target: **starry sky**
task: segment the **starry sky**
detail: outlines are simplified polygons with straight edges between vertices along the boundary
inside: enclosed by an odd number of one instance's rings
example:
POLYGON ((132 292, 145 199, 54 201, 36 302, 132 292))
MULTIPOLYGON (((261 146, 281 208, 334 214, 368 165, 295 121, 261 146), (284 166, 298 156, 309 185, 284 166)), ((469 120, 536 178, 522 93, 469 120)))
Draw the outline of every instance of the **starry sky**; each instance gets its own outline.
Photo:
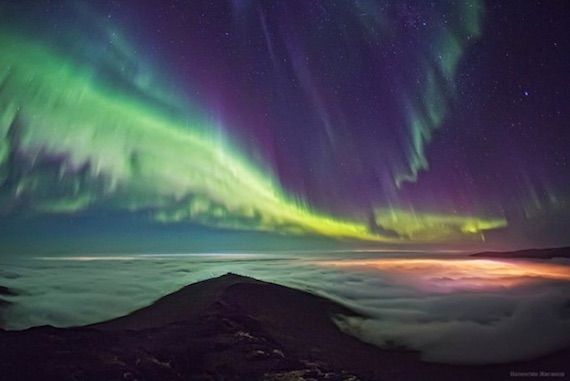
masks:
POLYGON ((156 251, 302 248, 365 245, 385 247, 517 248, 570 245, 570 138, 569 5, 563 1, 294 1, 141 1, 78 2, 0 2, 0 234, 2 251, 156 251))

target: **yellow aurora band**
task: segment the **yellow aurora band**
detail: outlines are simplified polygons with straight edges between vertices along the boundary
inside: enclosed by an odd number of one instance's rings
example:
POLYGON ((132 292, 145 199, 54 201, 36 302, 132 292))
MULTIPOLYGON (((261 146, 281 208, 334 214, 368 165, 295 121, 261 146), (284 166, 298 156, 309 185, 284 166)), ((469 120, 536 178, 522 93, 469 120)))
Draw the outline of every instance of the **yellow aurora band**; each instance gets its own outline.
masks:
MULTIPOLYGON (((254 165, 233 145, 208 132, 216 129, 205 122, 178 115, 151 101, 157 97, 134 96, 103 81, 94 69, 64 55, 58 50, 10 32, 0 31, 0 208, 4 214, 24 207, 36 212, 73 213, 91 207, 102 206, 134 211, 149 211, 158 221, 171 222, 189 220, 220 227, 263 230, 284 233, 314 234, 332 237, 391 242, 430 241, 461 237, 479 237, 483 231, 504 226, 505 220, 498 218, 450 217, 427 214, 418 214, 395 209, 378 210, 375 223, 393 234, 374 231, 363 221, 344 220, 312 210, 307 204, 286 194, 272 175, 254 165)), ((142 87, 147 92, 151 86, 142 87)))

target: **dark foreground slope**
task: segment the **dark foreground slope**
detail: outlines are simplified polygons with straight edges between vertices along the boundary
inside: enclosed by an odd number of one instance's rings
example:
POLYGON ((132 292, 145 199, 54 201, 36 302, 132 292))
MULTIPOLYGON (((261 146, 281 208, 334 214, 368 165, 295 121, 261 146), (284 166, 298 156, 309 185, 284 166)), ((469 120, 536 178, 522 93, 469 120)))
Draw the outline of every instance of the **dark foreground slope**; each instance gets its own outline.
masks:
POLYGON ((477 380, 512 379, 510 372, 545 371, 564 371, 568 366, 568 351, 525 363, 476 367, 423 363, 416 352, 383 350, 364 343, 339 331, 331 319, 335 315, 357 315, 353 311, 328 300, 300 291, 232 274, 193 284, 160 299, 150 306, 123 317, 87 327, 60 329, 49 327, 40 327, 18 332, 0 331, 0 380, 91 380, 95 381, 134 380, 272 380, 477 380))

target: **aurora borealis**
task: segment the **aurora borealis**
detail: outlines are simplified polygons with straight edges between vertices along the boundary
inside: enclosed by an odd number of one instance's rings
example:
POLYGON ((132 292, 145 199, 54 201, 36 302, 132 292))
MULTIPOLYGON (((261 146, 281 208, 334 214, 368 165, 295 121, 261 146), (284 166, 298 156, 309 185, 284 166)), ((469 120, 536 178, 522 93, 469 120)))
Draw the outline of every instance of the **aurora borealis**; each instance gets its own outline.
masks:
POLYGON ((34 361, 71 378, 108 379, 161 379, 163 370, 178 380, 206 363, 204 378, 247 380, 261 379, 336 378, 323 364, 330 363, 340 379, 372 380, 461 379, 501 380, 527 370, 569 374, 570 337, 570 0, 0 0, 0 375, 13 368, 43 378, 34 361), (101 330, 92 324, 135 314, 154 310, 146 317, 170 324, 121 332, 101 330), (347 367, 352 364, 363 368, 362 375, 347 367), (330 360, 322 362, 318 355, 331 352, 330 360), (159 310, 144 309, 167 300, 159 310))
POLYGON ((43 236, 64 219, 74 221, 81 234, 96 237, 104 228, 135 242, 144 234, 122 226, 126 218, 140 221, 167 241, 169 229, 208 227, 221 236, 252 231, 291 237, 312 237, 384 245, 486 245, 517 247, 568 244, 566 229, 570 220, 567 197, 570 184, 567 79, 568 39, 561 32, 568 23, 553 23, 563 5, 487 4, 481 1, 446 2, 384 1, 245 1, 99 2, 0 2, 0 232, 6 248, 14 248, 21 236, 43 236), (524 39, 522 20, 502 20, 511 12, 524 14, 526 24, 547 24, 532 39, 524 39))

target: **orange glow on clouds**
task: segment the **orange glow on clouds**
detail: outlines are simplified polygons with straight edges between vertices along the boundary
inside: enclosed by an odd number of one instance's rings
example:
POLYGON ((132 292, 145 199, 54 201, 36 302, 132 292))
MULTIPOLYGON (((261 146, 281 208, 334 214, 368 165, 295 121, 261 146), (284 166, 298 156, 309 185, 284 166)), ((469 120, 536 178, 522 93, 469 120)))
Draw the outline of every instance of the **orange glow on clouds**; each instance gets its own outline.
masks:
POLYGON ((318 262, 319 265, 330 267, 349 267, 366 271, 380 271, 384 277, 396 283, 405 284, 424 291, 439 292, 470 291, 481 291, 508 288, 546 281, 570 281, 570 266, 561 264, 540 262, 479 259, 389 259, 346 260, 318 262))

